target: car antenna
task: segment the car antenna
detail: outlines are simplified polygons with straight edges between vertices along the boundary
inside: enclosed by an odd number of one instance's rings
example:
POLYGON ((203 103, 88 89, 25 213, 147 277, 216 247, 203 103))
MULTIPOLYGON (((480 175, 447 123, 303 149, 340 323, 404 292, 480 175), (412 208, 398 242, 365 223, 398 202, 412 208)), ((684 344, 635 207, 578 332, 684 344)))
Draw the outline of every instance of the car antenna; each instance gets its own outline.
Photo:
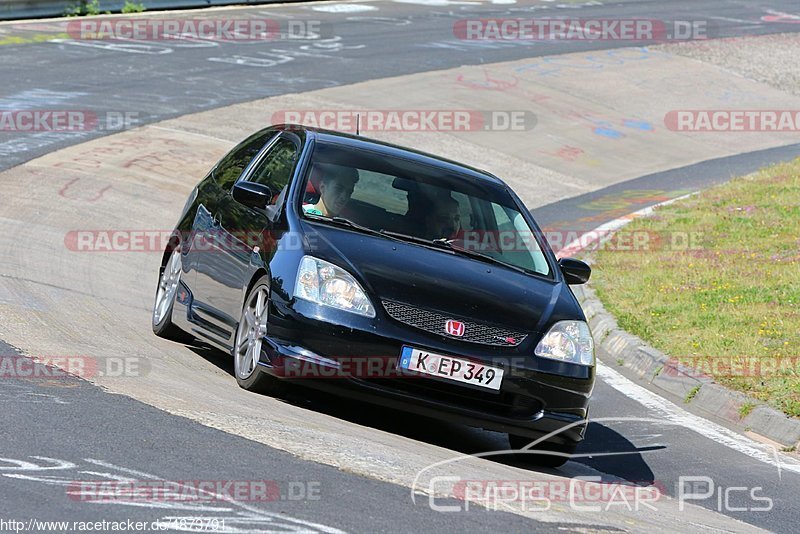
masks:
POLYGON ((356 135, 360 135, 360 114, 357 113, 357 122, 356 135))

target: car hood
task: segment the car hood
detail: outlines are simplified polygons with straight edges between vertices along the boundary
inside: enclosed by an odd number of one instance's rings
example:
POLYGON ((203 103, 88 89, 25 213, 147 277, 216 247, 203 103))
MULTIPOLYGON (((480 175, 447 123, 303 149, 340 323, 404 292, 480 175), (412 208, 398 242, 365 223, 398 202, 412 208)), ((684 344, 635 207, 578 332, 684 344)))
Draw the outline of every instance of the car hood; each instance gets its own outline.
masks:
POLYGON ((366 234, 320 223, 303 222, 310 254, 342 266, 352 273, 362 284, 377 307, 381 300, 393 300, 479 322, 503 326, 527 332, 540 332, 549 323, 554 310, 563 298, 564 284, 522 273, 493 264, 441 250, 366 234))

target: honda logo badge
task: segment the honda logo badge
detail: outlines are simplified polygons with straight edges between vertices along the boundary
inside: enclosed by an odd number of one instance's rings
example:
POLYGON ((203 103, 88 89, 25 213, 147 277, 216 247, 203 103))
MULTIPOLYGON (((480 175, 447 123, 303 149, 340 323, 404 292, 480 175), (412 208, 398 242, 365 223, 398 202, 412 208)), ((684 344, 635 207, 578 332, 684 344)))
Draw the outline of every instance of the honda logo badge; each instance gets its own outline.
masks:
POLYGON ((445 327, 445 331, 452 336, 461 337, 464 335, 465 327, 464 323, 454 320, 450 319, 446 321, 445 327))

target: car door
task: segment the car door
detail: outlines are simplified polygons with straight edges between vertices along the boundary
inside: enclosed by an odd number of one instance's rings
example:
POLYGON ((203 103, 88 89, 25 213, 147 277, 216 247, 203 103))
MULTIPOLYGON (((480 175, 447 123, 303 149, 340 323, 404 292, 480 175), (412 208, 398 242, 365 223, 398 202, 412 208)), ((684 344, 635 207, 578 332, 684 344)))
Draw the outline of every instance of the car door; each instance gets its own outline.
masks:
POLYGON ((244 291, 253 273, 260 266, 261 256, 269 258, 273 255, 276 241, 273 230, 275 225, 272 215, 279 201, 283 202, 287 195, 281 193, 287 188, 300 154, 300 140, 293 133, 283 132, 270 142, 241 176, 239 181, 248 181, 268 186, 271 192, 271 201, 262 208, 253 208, 240 203, 233 198, 232 189, 219 201, 216 231, 218 238, 217 252, 214 259, 216 268, 210 273, 209 294, 224 316, 231 318, 229 333, 231 337, 241 311, 244 291))
POLYGON ((267 145, 276 138, 278 132, 271 127, 256 133, 244 140, 221 159, 211 172, 211 176, 200 184, 198 191, 199 204, 193 221, 189 241, 185 244, 188 249, 186 262, 192 272, 188 273, 193 296, 192 307, 192 318, 218 337, 226 338, 231 322, 235 320, 224 312, 224 307, 217 297, 216 281, 225 275, 220 255, 225 250, 219 232, 220 209, 226 205, 226 199, 233 185, 249 167, 267 145))

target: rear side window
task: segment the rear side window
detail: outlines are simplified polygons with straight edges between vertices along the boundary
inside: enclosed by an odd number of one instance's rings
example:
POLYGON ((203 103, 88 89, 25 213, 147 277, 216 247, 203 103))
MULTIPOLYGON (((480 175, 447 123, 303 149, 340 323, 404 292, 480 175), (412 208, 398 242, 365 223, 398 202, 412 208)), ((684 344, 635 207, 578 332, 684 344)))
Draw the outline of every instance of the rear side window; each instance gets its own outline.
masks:
POLYGON ((217 165, 214 171, 214 177, 222 189, 230 189, 250 162, 254 158, 270 139, 272 139, 276 134, 274 130, 268 129, 256 133, 246 139, 234 148, 225 156, 220 161, 217 165))

